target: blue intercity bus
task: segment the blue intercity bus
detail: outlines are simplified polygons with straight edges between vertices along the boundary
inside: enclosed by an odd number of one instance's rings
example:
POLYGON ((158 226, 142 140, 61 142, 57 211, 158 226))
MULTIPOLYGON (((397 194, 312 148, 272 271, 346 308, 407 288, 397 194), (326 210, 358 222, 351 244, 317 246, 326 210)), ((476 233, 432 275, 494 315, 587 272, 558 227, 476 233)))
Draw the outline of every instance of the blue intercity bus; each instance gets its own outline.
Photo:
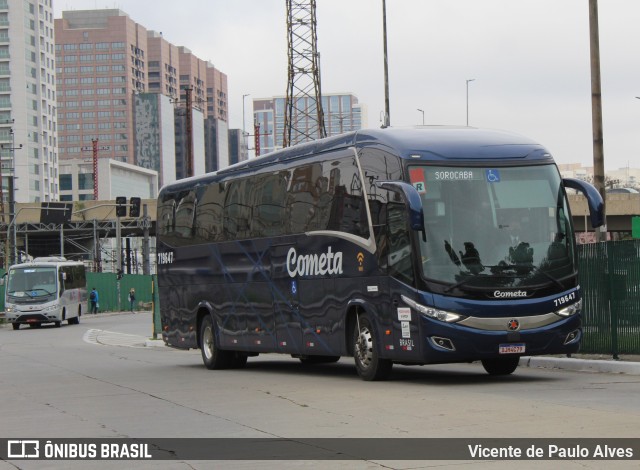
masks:
POLYGON ((205 366, 210 369, 244 367, 248 357, 264 353, 286 353, 308 364, 337 361, 342 356, 354 356, 357 371, 363 380, 383 380, 395 364, 414 365, 479 361, 490 375, 512 374, 521 356, 576 353, 581 340, 581 299, 574 233, 565 188, 577 189, 586 195, 594 228, 603 224, 603 201, 594 187, 580 180, 562 179, 550 153, 541 145, 512 133, 464 127, 427 127, 362 130, 291 147, 208 174, 188 178, 165 186, 158 195, 157 256, 162 334, 166 345, 183 349, 200 348, 205 366))

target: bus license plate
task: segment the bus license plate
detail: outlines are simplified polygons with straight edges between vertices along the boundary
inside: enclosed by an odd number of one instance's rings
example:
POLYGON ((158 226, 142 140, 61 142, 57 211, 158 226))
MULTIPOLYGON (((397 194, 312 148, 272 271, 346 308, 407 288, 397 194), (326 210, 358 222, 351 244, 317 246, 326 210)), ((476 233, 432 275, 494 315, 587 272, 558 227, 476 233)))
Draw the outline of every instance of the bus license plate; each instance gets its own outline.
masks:
POLYGON ((509 344, 499 344, 499 354, 521 354, 525 353, 525 343, 511 343, 509 344))

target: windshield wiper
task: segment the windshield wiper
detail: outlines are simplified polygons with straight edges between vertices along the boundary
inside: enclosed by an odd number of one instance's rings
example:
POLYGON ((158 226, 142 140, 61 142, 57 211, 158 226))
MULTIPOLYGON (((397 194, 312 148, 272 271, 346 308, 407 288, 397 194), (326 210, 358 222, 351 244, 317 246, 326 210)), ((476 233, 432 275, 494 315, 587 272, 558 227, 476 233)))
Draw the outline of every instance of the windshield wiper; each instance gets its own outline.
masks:
POLYGON ((453 284, 447 287, 447 288, 442 292, 447 293, 452 290, 467 283, 471 279, 477 277, 475 276, 468 276, 453 284))
POLYGON ((564 285, 556 278, 547 273, 548 272, 538 270, 537 273, 541 274, 549 279, 558 286, 562 289, 564 289, 564 285))

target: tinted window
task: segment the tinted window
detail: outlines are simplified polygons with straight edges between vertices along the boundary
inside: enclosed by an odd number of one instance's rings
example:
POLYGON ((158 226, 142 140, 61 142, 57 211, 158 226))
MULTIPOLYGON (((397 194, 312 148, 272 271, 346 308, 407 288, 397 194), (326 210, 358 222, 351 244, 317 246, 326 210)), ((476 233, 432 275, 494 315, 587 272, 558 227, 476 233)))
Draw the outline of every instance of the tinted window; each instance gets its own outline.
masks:
POLYGON ((329 193, 332 195, 331 208, 328 226, 330 230, 342 231, 365 238, 369 238, 369 230, 364 201, 364 192, 355 158, 348 158, 324 163, 323 167, 323 175, 328 178, 329 193))
POLYGON ((230 181, 226 185, 226 196, 223 214, 223 223, 224 235, 227 240, 242 239, 249 237, 249 231, 252 209, 251 205, 252 203, 250 195, 251 184, 248 184, 247 178, 230 181))
POLYGON ((196 210, 196 216, 195 235, 196 239, 202 242, 215 241, 223 241, 223 214, 225 194, 223 185, 218 183, 212 183, 199 192, 198 203, 196 210))
POLYGON ((286 210, 287 188, 289 177, 289 172, 284 171, 282 172, 259 175, 251 178, 251 182, 253 207, 253 215, 251 223, 251 237, 277 236, 282 235, 286 233, 287 223, 286 210))

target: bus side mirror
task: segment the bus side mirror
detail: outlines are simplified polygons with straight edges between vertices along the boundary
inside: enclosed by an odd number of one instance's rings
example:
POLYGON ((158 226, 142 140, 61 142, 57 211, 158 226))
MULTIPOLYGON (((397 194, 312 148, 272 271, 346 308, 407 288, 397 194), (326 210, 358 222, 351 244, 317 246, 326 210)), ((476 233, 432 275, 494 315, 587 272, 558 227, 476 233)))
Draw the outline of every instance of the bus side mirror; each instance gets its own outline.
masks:
POLYGON ((565 187, 577 190, 583 194, 586 197, 589 209, 592 228, 595 228, 604 225, 604 202, 600 194, 593 185, 582 180, 571 178, 565 178, 562 180, 565 187))
POLYGON ((423 240, 426 236, 426 233, 424 223, 424 217, 422 201, 419 193, 411 184, 399 181, 387 182, 377 182, 376 185, 381 188, 389 190, 402 195, 406 202, 409 215, 410 226, 412 230, 419 231, 423 233, 423 240))

